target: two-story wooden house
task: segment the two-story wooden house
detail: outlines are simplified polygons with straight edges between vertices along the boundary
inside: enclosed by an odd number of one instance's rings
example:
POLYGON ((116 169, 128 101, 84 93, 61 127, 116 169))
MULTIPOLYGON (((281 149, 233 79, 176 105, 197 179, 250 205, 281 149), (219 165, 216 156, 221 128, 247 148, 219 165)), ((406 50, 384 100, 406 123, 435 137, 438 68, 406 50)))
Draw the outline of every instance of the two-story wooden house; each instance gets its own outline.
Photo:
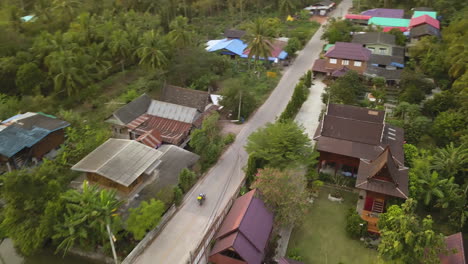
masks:
POLYGON ((368 222, 368 231, 378 233, 377 223, 379 214, 385 211, 385 205, 390 197, 406 199, 408 195, 408 178, 407 169, 404 165, 404 154, 403 150, 404 136, 404 130, 385 123, 385 111, 346 105, 329 104, 322 120, 318 127, 314 136, 317 149, 320 153, 319 170, 330 172, 330 167, 333 174, 341 173, 357 179, 355 187, 361 190, 357 208, 362 218, 368 222))
POLYGON ((313 66, 312 71, 317 72, 325 73, 328 75, 335 76, 341 73, 345 70, 353 70, 363 75, 367 67, 367 63, 370 57, 371 53, 369 49, 364 48, 361 44, 355 43, 337 42, 334 46, 329 49, 325 54, 325 59, 320 59, 316 60, 313 66))

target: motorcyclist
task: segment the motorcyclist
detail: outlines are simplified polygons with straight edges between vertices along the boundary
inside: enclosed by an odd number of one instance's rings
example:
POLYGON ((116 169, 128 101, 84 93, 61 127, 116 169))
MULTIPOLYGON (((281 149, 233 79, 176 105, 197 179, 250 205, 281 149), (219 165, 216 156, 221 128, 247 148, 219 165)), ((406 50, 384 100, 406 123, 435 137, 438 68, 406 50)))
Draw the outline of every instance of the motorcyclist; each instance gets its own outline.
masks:
POLYGON ((202 193, 200 193, 197 198, 197 199, 200 204, 201 205, 204 199, 205 200, 206 198, 206 194, 202 193))

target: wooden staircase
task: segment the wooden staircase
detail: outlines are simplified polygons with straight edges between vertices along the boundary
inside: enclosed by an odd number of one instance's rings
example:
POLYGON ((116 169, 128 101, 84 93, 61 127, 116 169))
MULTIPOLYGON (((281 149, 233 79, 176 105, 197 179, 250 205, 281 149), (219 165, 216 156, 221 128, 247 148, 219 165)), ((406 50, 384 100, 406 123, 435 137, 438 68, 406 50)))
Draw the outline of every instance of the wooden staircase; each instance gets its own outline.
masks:
POLYGON ((380 199, 375 199, 373 202, 372 208, 372 212, 377 213, 383 213, 384 209, 384 200, 380 199))

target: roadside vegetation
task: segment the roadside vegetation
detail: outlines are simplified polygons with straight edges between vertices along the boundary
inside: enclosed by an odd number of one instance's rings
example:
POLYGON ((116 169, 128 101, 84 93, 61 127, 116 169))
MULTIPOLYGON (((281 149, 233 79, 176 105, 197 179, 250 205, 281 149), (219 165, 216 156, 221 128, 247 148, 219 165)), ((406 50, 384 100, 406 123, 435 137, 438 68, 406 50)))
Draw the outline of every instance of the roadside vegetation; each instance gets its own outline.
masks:
MULTIPOLYGON (((27 111, 49 113, 73 124, 67 130, 67 140, 56 159, 42 163, 39 167, 1 175, 1 196, 6 205, 2 208, 0 229, 2 236, 11 238, 22 254, 33 255, 46 248, 57 249, 57 253, 65 254, 72 248, 92 251, 99 250, 111 256, 109 240, 105 226, 109 224, 116 238, 117 251, 122 259, 147 231, 155 227, 161 216, 173 202, 180 205, 184 193, 188 191, 200 174, 215 162, 225 146, 235 141, 233 135, 221 137, 216 124, 218 117, 207 119, 203 127, 194 133, 192 147, 201 157, 199 171, 182 173, 180 185, 156 193, 155 199, 142 204, 131 212, 127 220, 121 219, 119 211, 114 211, 120 204, 111 192, 94 190, 90 185, 83 191, 69 190, 69 182, 79 175, 71 171, 70 167, 110 137, 109 127, 103 122, 113 111, 145 92, 157 100, 165 83, 218 93, 224 96, 225 110, 230 112, 233 118, 241 117, 245 119, 265 100, 280 78, 281 70, 268 63, 232 60, 225 56, 205 52, 204 45, 208 39, 219 38, 224 30, 230 28, 246 29, 249 35, 255 34, 251 26, 256 20, 269 22, 265 38, 288 37, 293 39, 289 48, 292 54, 303 46, 320 26, 299 13, 295 21, 286 22, 286 16, 295 14, 303 5, 296 0, 284 6, 281 1, 260 0, 243 4, 236 1, 134 1, 7 0, 0 3, 0 120, 27 111), (89 216, 92 205, 99 209, 100 220, 89 216), (110 207, 101 208, 99 195, 108 197, 110 207), (20 18, 31 14, 34 18, 27 23, 20 18), (79 209, 77 204, 90 207, 79 209), (243 99, 239 113, 239 99, 243 99)), ((260 47, 266 42, 259 42, 260 47)))

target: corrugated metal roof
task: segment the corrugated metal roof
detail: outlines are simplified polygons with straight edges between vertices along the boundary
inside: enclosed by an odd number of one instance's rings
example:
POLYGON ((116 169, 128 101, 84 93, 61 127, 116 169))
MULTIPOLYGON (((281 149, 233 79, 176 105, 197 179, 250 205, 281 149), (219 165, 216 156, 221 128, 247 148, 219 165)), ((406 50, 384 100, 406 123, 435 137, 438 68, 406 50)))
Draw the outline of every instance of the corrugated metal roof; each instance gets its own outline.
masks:
POLYGON ((210 52, 213 52, 223 50, 227 50, 240 56, 246 48, 248 46, 242 40, 236 39, 229 39, 225 38, 227 39, 217 40, 211 40, 207 42, 207 46, 206 50, 210 52))
POLYGON ((466 264, 467 262, 464 242, 462 232, 460 232, 449 236, 445 238, 445 243, 448 251, 450 252, 446 255, 439 255, 440 260, 442 264, 466 264), (452 252, 453 250, 457 251, 453 254, 452 252))
POLYGON ((324 56, 327 57, 353 60, 366 61, 368 60, 371 54, 371 51, 361 46, 363 45, 356 43, 340 42, 336 42, 334 46, 329 49, 324 56))
POLYGON ((433 11, 414 11, 414 13, 412 17, 412 18, 421 17, 419 16, 427 15, 435 19, 437 18, 437 12, 433 11))
POLYGON ((380 26, 402 27, 409 27, 410 21, 409 19, 395 18, 376 17, 372 17, 368 22, 369 25, 372 24, 380 26))
POLYGON ((404 14, 404 10, 402 9, 396 9, 378 8, 374 8, 376 9, 372 9, 361 12, 361 15, 365 15, 374 17, 387 18, 403 18, 404 14))
POLYGON ((101 145, 72 167, 72 170, 84 172, 89 172, 98 174, 124 186, 128 187, 130 185, 164 154, 160 151, 149 147, 145 145, 132 140, 120 139, 115 139, 111 138, 101 145))
POLYGON ((396 41, 396 37, 394 35, 386 33, 380 32, 365 32, 367 33, 358 34, 354 34, 352 40, 353 43, 368 44, 376 44, 374 43, 384 44, 392 46, 395 46, 396 41))
POLYGON ((20 127, 13 126, 9 126, 4 129, 0 131, 0 154, 8 158, 13 156, 25 148, 29 148, 36 144, 48 135, 50 131, 45 129, 36 127, 31 130, 27 130, 20 127))
POLYGON ((154 100, 152 100, 147 112, 147 114, 151 115, 165 118, 179 121, 187 123, 193 123, 196 118, 199 114, 197 109, 165 102, 154 100))
POLYGON ((9 158, 13 156, 25 148, 30 148, 40 141, 52 132, 62 129, 71 125, 67 122, 44 114, 40 114, 29 112, 17 115, 16 115, 2 122, 2 129, 0 129, 0 154, 9 158))

